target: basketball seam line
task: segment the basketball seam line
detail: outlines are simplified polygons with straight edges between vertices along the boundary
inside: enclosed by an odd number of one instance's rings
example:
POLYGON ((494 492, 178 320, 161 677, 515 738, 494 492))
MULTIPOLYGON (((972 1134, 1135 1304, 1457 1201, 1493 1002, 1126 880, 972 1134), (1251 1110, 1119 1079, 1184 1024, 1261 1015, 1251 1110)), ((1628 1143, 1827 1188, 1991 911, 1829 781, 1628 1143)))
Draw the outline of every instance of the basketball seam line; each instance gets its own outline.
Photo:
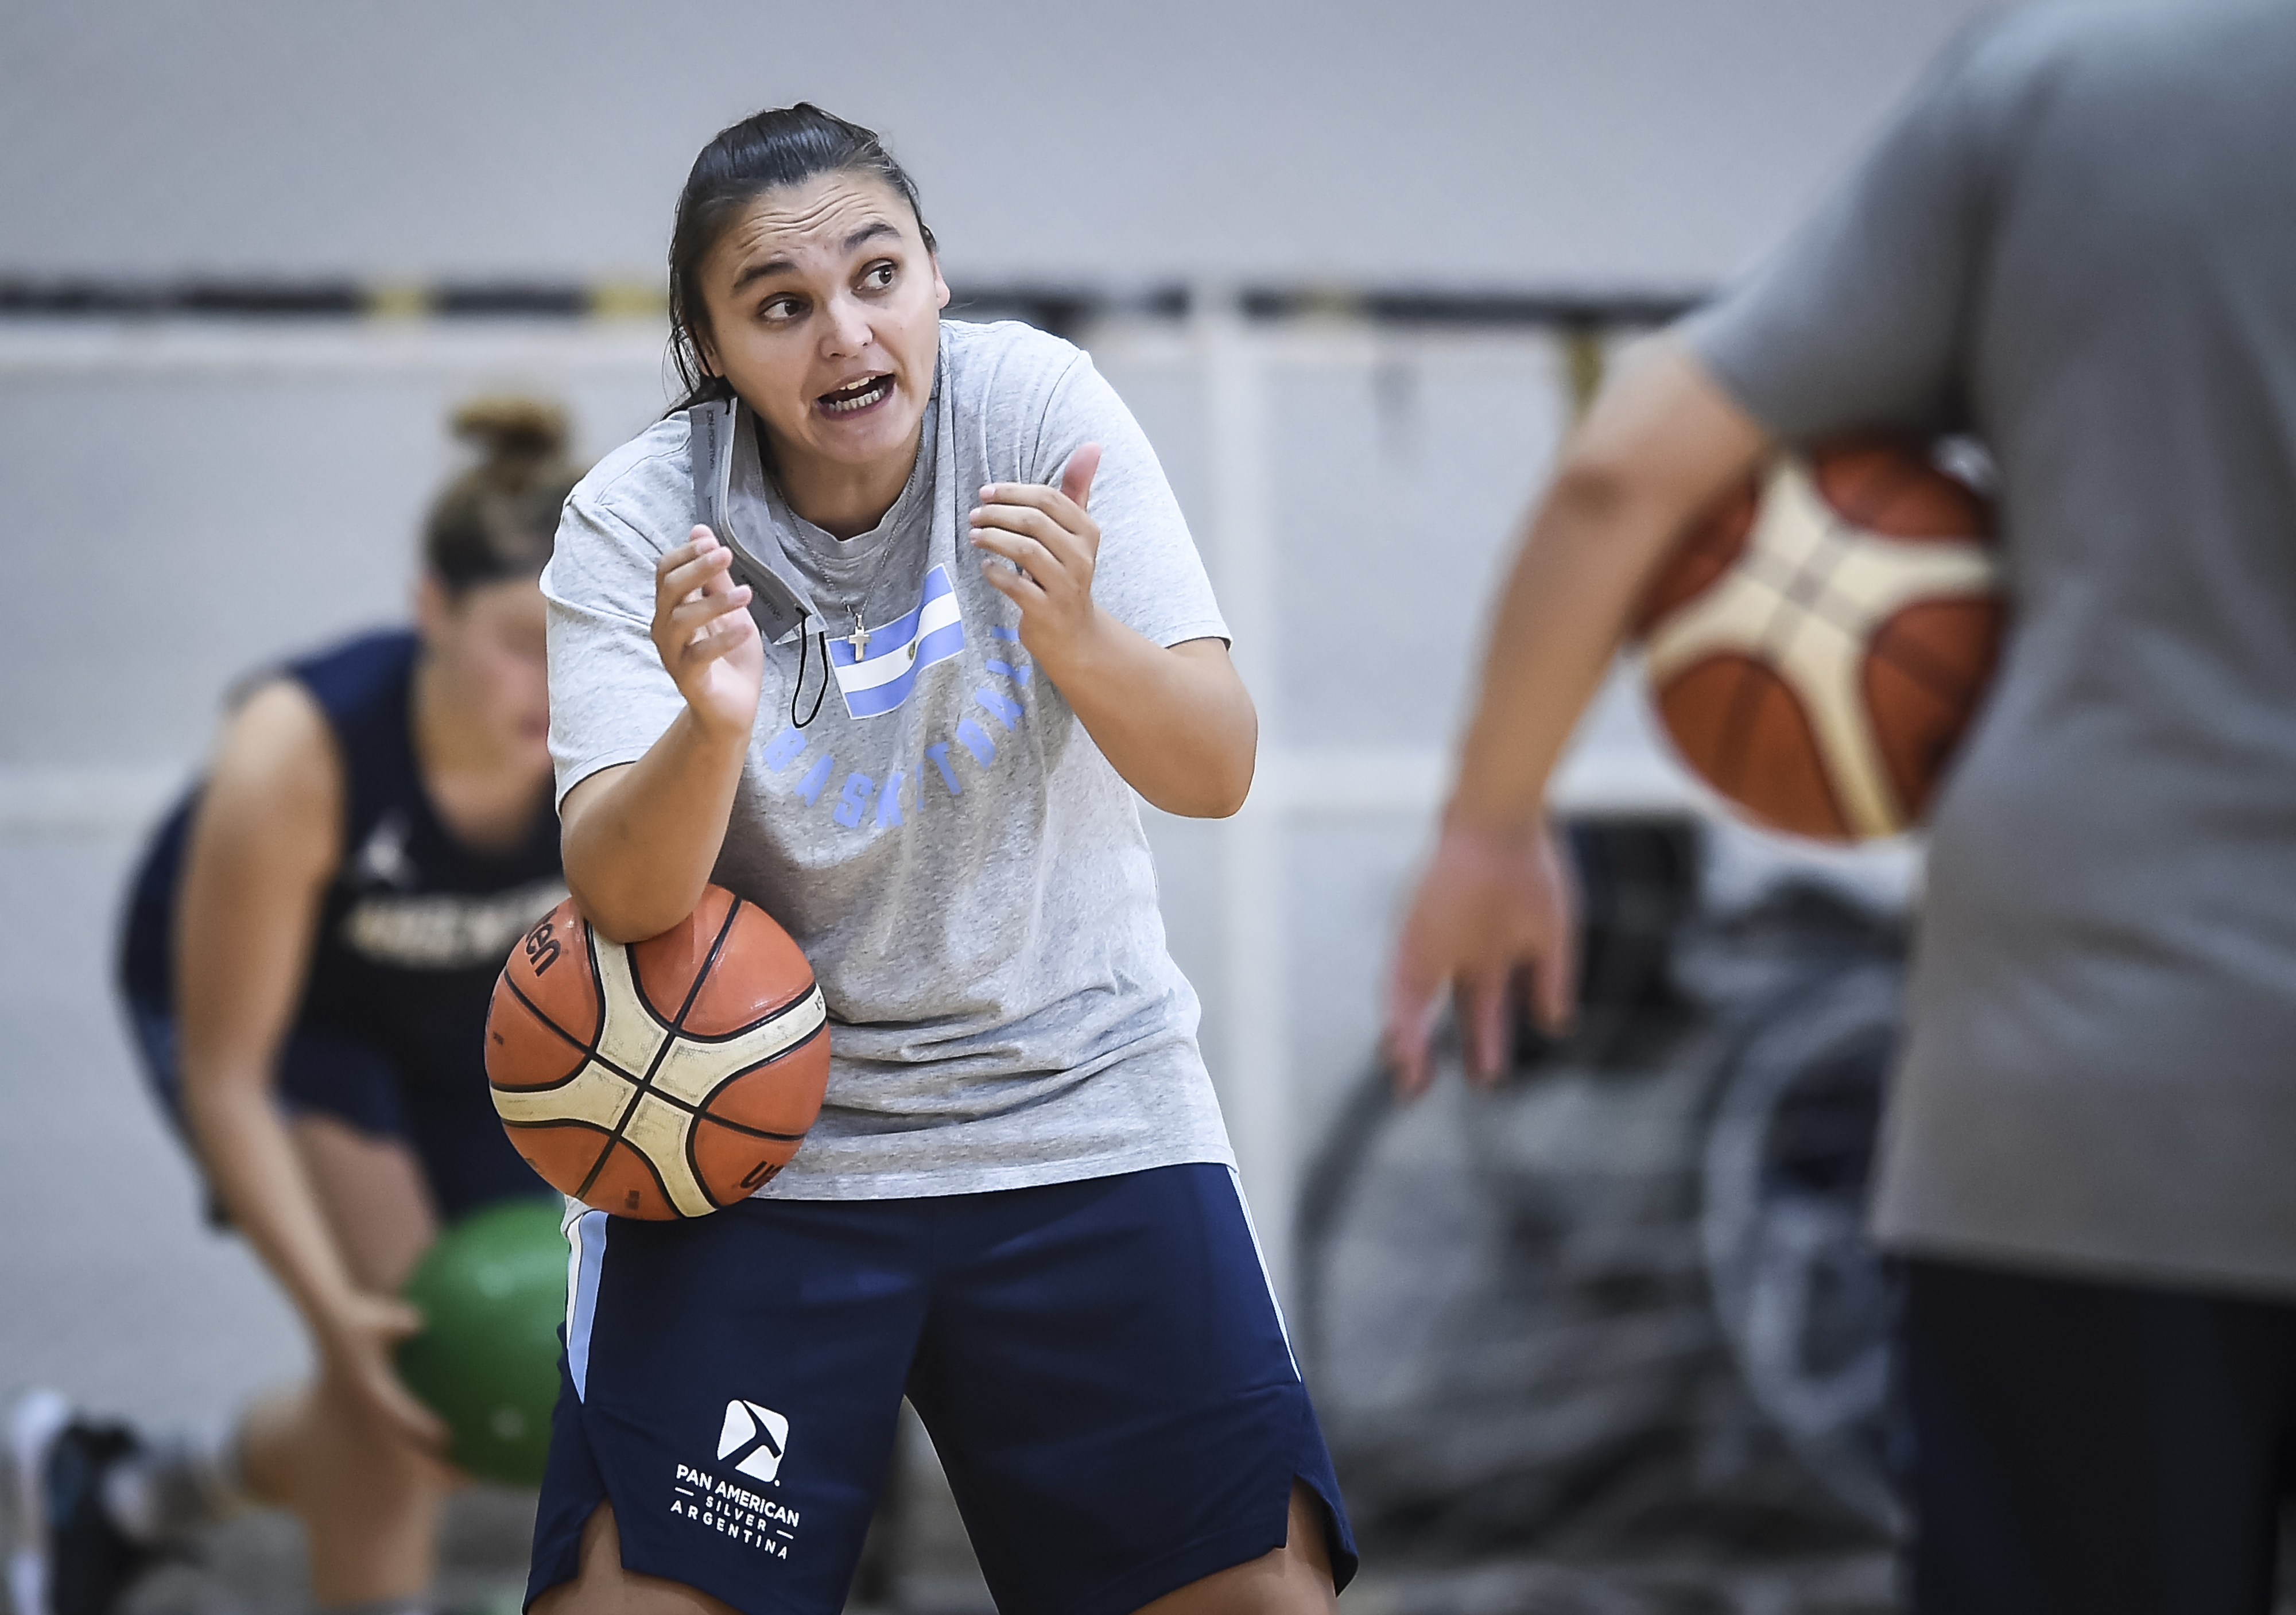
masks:
MULTIPOLYGON (((633 1150, 639 1163, 647 1172, 666 1201, 675 1205, 671 1200, 668 1185, 650 1157, 643 1150, 633 1150)), ((586 1193, 611 1155, 612 1144, 620 1137, 619 1127, 617 1131, 608 1138, 607 1144, 602 1150, 589 1176, 586 1179, 584 1188, 586 1193)))
MULTIPOLYGON (((764 1059, 727 1074, 710 1089, 709 1094, 700 1104, 665 1090, 647 1089, 656 1100, 716 1125, 749 1135, 783 1142, 801 1141, 806 1134, 790 1135, 751 1127, 714 1112, 704 1111, 702 1106, 735 1079, 776 1064, 827 1032, 826 1020, 804 1037, 764 1059)), ((611 1135, 609 1129, 601 1124, 570 1117, 550 1121, 513 1121, 504 1118, 504 1127, 538 1129, 573 1125, 611 1135)), ((545 1092, 560 1083, 516 1092, 545 1092)))
MULTIPOLYGON (((585 1054, 585 1064, 594 1061, 627 1082, 636 1083, 639 1079, 602 1053, 594 1044, 586 1045, 557 1024, 521 990, 505 968, 503 980, 513 995, 546 1029, 585 1054)), ((522 1092, 542 1092, 564 1086, 579 1076, 583 1067, 578 1065, 574 1071, 555 1082, 512 1090, 522 1092)), ((604 1019, 601 989, 600 1032, 603 1036, 604 1019)))
POLYGON ((719 1034, 700 1034, 681 1027, 676 1029, 675 1035, 690 1045, 708 1046, 732 1043, 752 1035, 806 1006, 811 995, 808 991, 754 1021, 731 1031, 719 1034))
MULTIPOLYGON (((586 1057, 570 1074, 549 1084, 523 1085, 508 1092, 540 1093, 564 1086, 578 1078, 588 1063, 595 1062, 637 1090, 643 1091, 642 1080, 562 1027, 521 988, 505 967, 500 981, 540 1025, 586 1057)), ((506 1129, 541 1130, 576 1126, 599 1134, 611 1144, 618 1135, 617 1130, 575 1117, 546 1122, 502 1120, 506 1129)), ((750 1136, 781 1142, 801 1142, 805 1134, 787 1135, 750 1127, 720 1115, 708 1114, 707 1120, 750 1136)), ((771 1064, 809 1044, 828 1029, 825 1018, 822 1025, 767 1059, 728 1075, 726 1082, 771 1064)), ((802 996, 761 1021, 715 1042, 744 1036, 800 1007, 806 1000, 802 996)), ((654 1096, 698 1118, 705 1116, 701 1107, 673 1094, 656 1090, 654 1096)), ((597 1161, 575 1197, 579 1200, 593 1182, 603 1160, 597 1161)), ((726 1086, 722 1081, 711 1094, 726 1086)))
MULTIPOLYGON (((618 1142, 644 1090, 638 1079, 608 1062, 610 1067, 633 1085, 632 1094, 573 1198, 586 1204, 588 1193, 611 1155, 613 1144, 618 1142)), ((583 927, 583 939, 599 1006, 598 1037, 602 1041, 607 1022, 609 1006, 603 975, 598 965, 595 932, 586 921, 583 927)), ((660 1179, 640 1151, 641 1160, 660 1183, 660 1179)), ((662 1189, 667 1198, 667 1185, 662 1189)))
MULTIPOLYGON (((1735 684, 1717 758, 1719 783, 1726 791, 1735 793, 1751 740, 1754 710, 1762 689, 1759 682, 1747 675, 1759 669, 1759 661, 1749 658, 1735 684)), ((1829 545, 1822 571, 1804 562, 1788 562, 1785 586, 1771 583, 1777 597, 1754 644, 1774 661, 1784 661, 1783 641, 1788 631, 1789 616, 1818 615, 1792 588, 1816 570, 1820 601, 1824 598, 1831 577, 1841 560, 1839 545, 1829 545)), ((1748 559, 1762 559, 1758 549, 1748 559)))
MULTIPOLYGON (((1967 681, 1956 679, 1948 664, 1922 645, 1907 643, 1892 644, 1886 652, 1869 648, 1868 660, 1892 667, 1940 701, 1951 702, 1965 693, 1967 681)), ((1915 603, 1918 604, 1959 603, 1963 602, 1930 600, 1915 603)), ((1972 598, 1971 603, 1988 603, 1972 598)))
MULTIPOLYGON (((800 1142, 807 1135, 787 1135, 747 1126, 712 1111, 705 1113, 701 1105, 691 1103, 668 1093, 657 1093, 656 1097, 688 1111, 694 1118, 752 1136, 783 1142, 800 1142)), ((816 1038, 827 1034, 826 1018, 808 1034, 767 1058, 726 1076, 712 1087, 703 1103, 716 1096, 736 1078, 773 1065, 809 1045, 816 1038)))
POLYGON ((1898 495, 1915 485, 1923 474, 1920 469, 1901 462, 1885 461, 1881 480, 1884 485, 1871 498, 1846 500, 1837 504, 1819 484, 1814 460, 1811 481, 1822 502, 1866 531, 1881 532, 1875 522, 1880 512, 1894 504, 1898 495))
MULTIPOLYGON (((761 1060, 727 1074, 716 1084, 700 1104, 663 1089, 648 1089, 657 1100, 733 1129, 758 1136, 785 1140, 801 1137, 805 1135, 784 1135, 755 1128, 712 1112, 706 1113, 701 1107, 734 1079, 775 1064, 805 1046, 827 1030, 826 1020, 804 1037, 761 1060)), ((610 1130, 600 1124, 570 1117, 554 1121, 516 1121, 502 1119, 504 1127, 540 1128, 563 1125, 581 1125, 603 1133, 610 1130)), ((570 1076, 552 1083, 497 1090, 520 1094, 547 1093, 568 1086, 582 1075, 579 1069, 570 1076)), ((637 1080, 602 1056, 594 1056, 594 1062, 635 1087, 637 1080)))
MULTIPOLYGON (((1750 569, 1779 602, 1759 646, 1773 656, 1781 652, 1769 633, 1778 626, 1776 614, 1788 605, 1799 607, 1803 617, 1822 622, 1849 638, 1857 639, 1871 627, 1847 620, 1837 611, 1842 597, 1831 585, 1832 572, 1848 557, 1837 554, 1824 580, 1815 584, 1816 596, 1806 599, 1794 591, 1811 578, 1812 570, 1800 564, 1778 562, 1773 557, 1750 557, 1750 569), (1781 570, 1787 574, 1783 583, 1773 574, 1781 570)), ((1892 664, 1941 699, 1953 700, 1961 690, 1940 661, 1919 647, 1894 646, 1886 653, 1868 647, 1867 656, 1892 664)), ((1958 594, 1938 595, 1910 601, 1907 607, 1938 603, 1985 603, 1980 595, 1958 594)))
MULTIPOLYGON (((586 1201, 586 1194, 617 1144, 622 1141, 640 1103, 652 1090, 653 1079, 678 1037, 684 1021, 718 957, 743 902, 737 896, 733 898, 725 919, 689 988, 676 1021, 669 1026, 644 1077, 636 1080, 633 1093, 576 1198, 586 1201)), ((633 962, 630 972, 632 984, 643 1009, 659 1023, 633 962)), ((601 1037, 605 1025, 605 1002, 602 975, 596 972, 594 959, 594 930, 588 932, 593 954, 594 978, 601 982, 601 1037)), ((666 1184, 641 1149, 637 1152, 668 1200, 669 1196, 666 1184)))
MULTIPOLYGON (((543 1131, 566 1127, 586 1128, 610 1137, 609 1130, 598 1123, 575 1117, 567 1117, 553 1120, 535 1121, 503 1120, 502 1124, 506 1129, 543 1131)), ((806 1135, 787 1135, 751 1127, 712 1114, 700 1118, 718 1126, 748 1136, 781 1142, 800 1142, 806 1135)), ((670 1100, 678 1108, 693 1111, 694 1108, 681 1102, 670 1100)))
MULTIPOLYGON (((1747 558, 1748 570, 1777 598, 1779 613, 1788 605, 1798 606, 1803 617, 1823 623, 1849 638, 1858 638, 1867 630, 1857 622, 1845 619, 1839 609, 1842 597, 1832 586, 1832 575, 1847 557, 1829 544, 1833 561, 1823 578, 1813 584, 1812 568, 1756 553, 1747 558), (1807 598, 1796 591, 1808 586, 1815 594, 1807 598)), ((1894 645, 1885 652, 1868 644, 1864 660, 1893 666, 1934 699, 1949 702, 1958 699, 1964 689, 1941 661, 1919 646, 1894 645)), ((1838 527, 1857 532, 1852 521, 1828 516, 1829 537, 1838 527)), ((1760 648, 1775 657, 1781 652, 1767 629, 1760 648)), ((1974 595, 1938 596, 1954 602, 1982 599, 1974 595)), ((1769 629, 1779 626, 1774 612, 1769 629)))
MULTIPOLYGON (((1772 660, 1783 668, 1789 660, 1784 645, 1772 637, 1788 631, 1784 618, 1790 607, 1804 618, 1815 618, 1847 635, 1852 631, 1827 609, 1836 599, 1833 579, 1849 557, 1849 536, 1860 531, 1824 496, 1813 477, 1811 486, 1824 513, 1824 547, 1817 558, 1822 565, 1797 564, 1793 569, 1791 584, 1809 586, 1815 597, 1805 599, 1788 590, 1780 590, 1780 601, 1760 643, 1772 660)), ((1854 833, 1849 803, 1822 741, 1816 750, 1819 771, 1827 786, 1835 816, 1854 833)), ((1893 794, 1898 783, 1887 775, 1886 762, 1883 766, 1886 784, 1893 794)), ((1751 746, 1751 712, 1743 742, 1751 746)), ((1902 803, 1890 805, 1902 814, 1902 803)))
MULTIPOLYGON (((551 1016, 522 991, 505 968, 500 980, 545 1028, 586 1056, 585 1063, 594 1062, 629 1084, 641 1085, 645 1081, 602 1053, 594 1043, 586 1044, 555 1022, 551 1016)), ((803 995, 755 1021, 726 1034, 711 1036, 680 1030, 677 1034, 690 1042, 707 1045, 729 1043, 750 1036, 804 1007, 811 994, 803 995)), ((522 1085, 506 1091, 523 1093, 540 1093, 565 1086, 580 1077, 582 1067, 578 1065, 571 1073, 551 1083, 522 1085)), ((814 1034, 810 1034, 788 1048, 801 1047, 814 1034)), ((603 1017, 602 1012, 600 1032, 603 1036, 603 1017)))
POLYGON ((631 982, 641 1006, 657 1024, 674 1036, 682 1034, 684 1019, 690 1012, 720 952, 724 942, 743 902, 737 897, 733 898, 727 914, 687 990, 683 1003, 674 1019, 666 1020, 654 1007, 633 961, 631 982))
MULTIPOLYGON (((1758 556, 1750 570, 1775 594, 1781 606, 1797 607, 1800 618, 1824 624, 1847 638, 1857 639, 1864 630, 1861 617, 1853 613, 1847 619, 1841 611, 1843 596, 1833 587, 1832 575, 1848 556, 1837 554, 1824 576, 1814 581, 1812 569, 1801 564, 1777 562, 1767 567, 1758 564, 1773 559, 1758 556), (1778 567, 1786 568, 1788 574, 1783 581, 1763 574, 1778 567)), ((1775 651, 1777 647, 1766 643, 1763 649, 1775 651)))
POLYGON ((1862 630, 1858 619, 1845 620, 1835 611, 1841 599, 1833 587, 1833 578, 1848 558, 1848 545, 1841 535, 1856 531, 1830 512, 1826 520, 1824 570, 1802 562, 1788 562, 1758 553, 1748 560, 1762 572, 1784 571, 1783 582, 1770 575, 1759 579, 1775 594, 1778 602, 1761 641, 1761 648, 1775 656, 1783 655, 1783 647, 1773 639, 1786 607, 1795 608, 1800 617, 1816 619, 1848 637, 1857 637, 1862 630), (1761 566, 1766 561, 1775 564, 1761 566))

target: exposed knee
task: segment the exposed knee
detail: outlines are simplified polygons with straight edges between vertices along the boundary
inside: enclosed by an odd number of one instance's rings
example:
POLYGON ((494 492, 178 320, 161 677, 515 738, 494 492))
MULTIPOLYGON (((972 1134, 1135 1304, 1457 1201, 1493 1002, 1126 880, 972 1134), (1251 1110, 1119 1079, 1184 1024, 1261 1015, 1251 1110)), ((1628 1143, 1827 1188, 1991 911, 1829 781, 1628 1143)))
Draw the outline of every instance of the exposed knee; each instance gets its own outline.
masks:
POLYGON ((311 1517, 316 1513, 390 1514, 405 1509, 430 1506, 457 1485, 458 1474, 440 1461, 393 1439, 375 1424, 355 1398, 321 1380, 265 1398, 250 1408, 238 1434, 242 1474, 250 1492, 261 1501, 311 1517))
POLYGON ((1153 1601, 1136 1615, 1329 1615, 1336 1603, 1323 1504, 1311 1488, 1296 1480, 1292 1488, 1285 1545, 1255 1560, 1221 1570, 1153 1601))
POLYGON ((622 1565, 619 1534, 610 1504, 601 1503, 584 1528, 576 1578, 548 1589, 534 1601, 529 1615, 740 1615, 733 1607, 698 1589, 673 1580, 627 1571, 622 1565))
POLYGON ((1279 1582, 1281 1592, 1267 1608, 1283 1611, 1285 1615, 1324 1615, 1335 1608, 1337 1595, 1327 1531, 1327 1512, 1320 1497, 1304 1481, 1293 1480, 1285 1545, 1280 1552, 1284 1562, 1279 1582))

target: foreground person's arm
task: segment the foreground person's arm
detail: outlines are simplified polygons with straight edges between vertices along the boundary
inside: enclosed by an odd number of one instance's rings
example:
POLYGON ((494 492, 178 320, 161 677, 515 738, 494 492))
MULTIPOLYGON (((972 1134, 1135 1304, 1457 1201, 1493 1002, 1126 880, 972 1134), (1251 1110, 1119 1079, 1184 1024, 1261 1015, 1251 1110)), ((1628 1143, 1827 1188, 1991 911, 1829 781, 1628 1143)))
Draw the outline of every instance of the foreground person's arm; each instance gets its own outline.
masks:
POLYGON ((1497 606, 1482 677, 1436 850, 1416 889, 1389 974, 1385 1039, 1399 1090, 1409 1096, 1427 1086, 1431 1025, 1447 994, 1454 1002, 1471 1072, 1488 1079, 1505 1067, 1508 989, 1514 976, 1529 971, 1533 1010, 1550 1029, 1567 1022, 1573 1004, 1576 941, 1572 891, 1545 821, 1546 783, 1584 709, 1604 679, 1644 586, 1685 524, 1758 463, 1770 447, 1767 435, 1677 345, 1654 341, 1622 367, 1568 444, 1554 479, 1535 508, 1497 606))
POLYGON ((729 579, 730 554, 705 528, 695 528, 688 543, 666 553, 657 565, 652 640, 686 705, 637 762, 603 769, 575 784, 561 803, 562 861, 569 889, 594 928, 612 940, 633 941, 659 934, 683 920, 700 900, 720 850, 750 739, 762 684, 764 645, 746 607, 750 591, 729 579))

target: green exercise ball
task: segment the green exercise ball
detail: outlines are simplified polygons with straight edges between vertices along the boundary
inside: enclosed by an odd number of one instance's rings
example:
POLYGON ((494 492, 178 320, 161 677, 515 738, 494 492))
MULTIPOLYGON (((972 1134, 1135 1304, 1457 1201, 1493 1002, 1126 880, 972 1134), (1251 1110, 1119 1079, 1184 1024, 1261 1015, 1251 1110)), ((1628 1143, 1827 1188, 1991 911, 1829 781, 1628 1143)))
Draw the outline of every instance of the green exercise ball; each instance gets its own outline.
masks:
POLYGON ((448 1226, 427 1253, 405 1286, 404 1298, 424 1316, 424 1328, 397 1349, 398 1372, 409 1389, 443 1418, 452 1431, 452 1460, 473 1476, 527 1488, 542 1481, 558 1384, 559 1328, 563 1320, 568 1246, 561 1229, 561 1201, 520 1200, 487 1208, 448 1226))

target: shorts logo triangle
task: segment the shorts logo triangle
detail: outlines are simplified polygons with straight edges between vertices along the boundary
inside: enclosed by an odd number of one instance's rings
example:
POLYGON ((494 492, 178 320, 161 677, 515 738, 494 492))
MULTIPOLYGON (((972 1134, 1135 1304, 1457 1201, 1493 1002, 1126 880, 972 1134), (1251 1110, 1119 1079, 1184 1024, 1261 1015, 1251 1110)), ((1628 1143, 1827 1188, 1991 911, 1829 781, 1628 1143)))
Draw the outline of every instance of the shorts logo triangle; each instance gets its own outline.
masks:
POLYGON ((721 1461, 737 1453, 741 1454, 734 1465, 736 1471, 766 1482, 775 1482, 785 1451, 790 1423, 786 1416, 754 1402, 735 1398, 727 1403, 716 1452, 721 1461))

